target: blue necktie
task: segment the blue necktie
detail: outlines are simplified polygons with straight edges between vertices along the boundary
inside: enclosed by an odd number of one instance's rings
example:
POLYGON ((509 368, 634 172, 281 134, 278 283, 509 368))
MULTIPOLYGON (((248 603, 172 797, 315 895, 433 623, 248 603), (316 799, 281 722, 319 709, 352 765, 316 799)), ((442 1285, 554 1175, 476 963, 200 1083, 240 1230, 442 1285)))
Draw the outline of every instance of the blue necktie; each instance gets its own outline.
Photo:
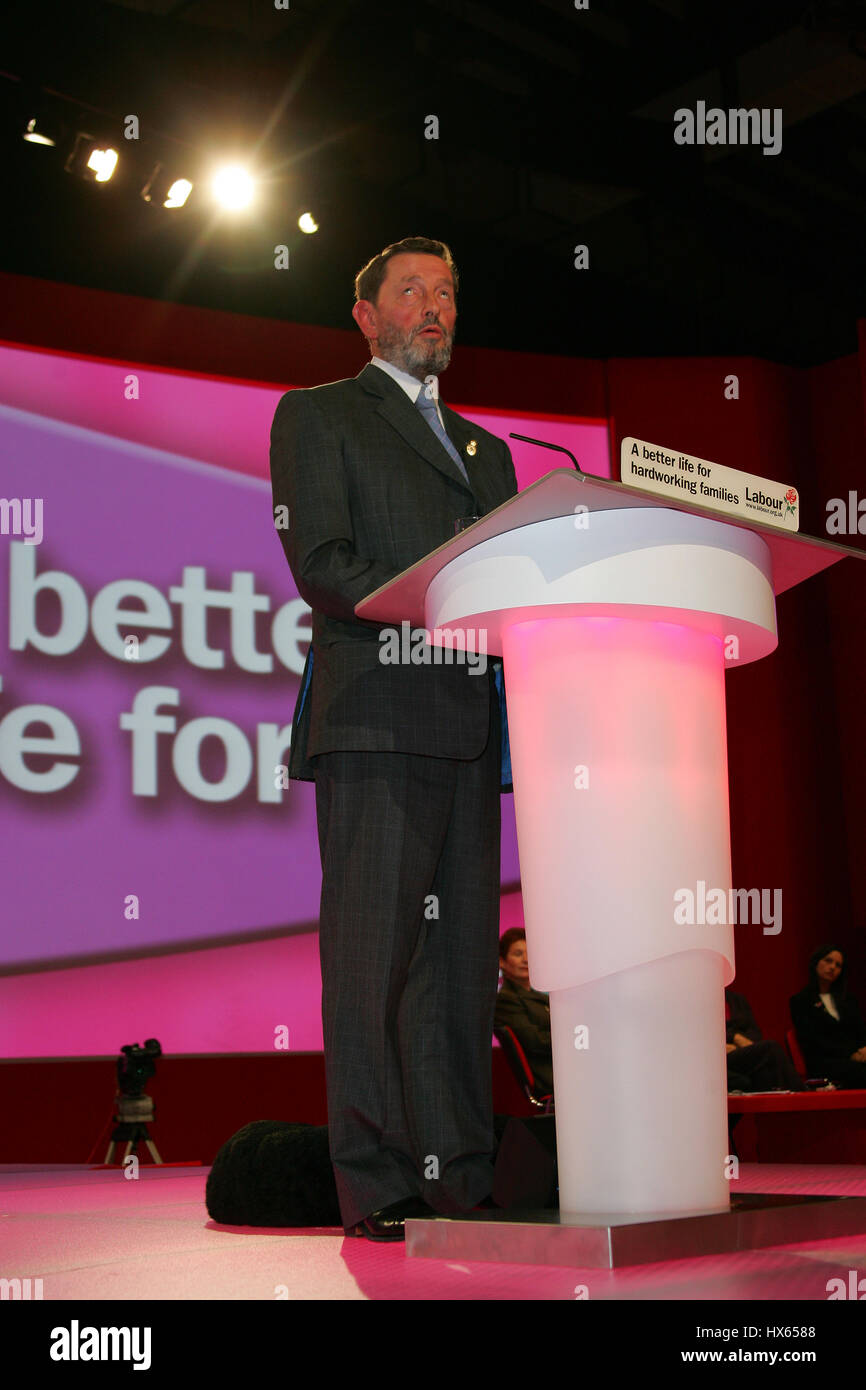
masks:
POLYGON ((431 428, 461 472, 465 480, 469 483, 468 473, 460 456, 445 430, 439 418, 436 402, 433 398, 426 395, 426 389, 423 384, 416 400, 416 405, 431 428))

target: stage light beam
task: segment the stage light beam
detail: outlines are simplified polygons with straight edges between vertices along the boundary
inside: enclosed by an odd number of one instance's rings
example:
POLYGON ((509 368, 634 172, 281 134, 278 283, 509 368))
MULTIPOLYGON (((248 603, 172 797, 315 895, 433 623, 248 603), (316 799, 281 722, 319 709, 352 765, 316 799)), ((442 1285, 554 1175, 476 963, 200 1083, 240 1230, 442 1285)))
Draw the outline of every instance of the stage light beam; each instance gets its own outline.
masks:
POLYGON ((112 177, 118 162, 118 151, 83 131, 79 131, 76 136, 74 146, 64 165, 66 171, 84 179, 99 182, 107 182, 112 177))
POLYGON ((174 208, 183 206, 188 198, 193 186, 190 180, 179 178, 172 183, 163 204, 164 208, 174 208))
POLYGON ((159 162, 155 166, 141 192, 142 199, 147 203, 158 204, 167 209, 183 207, 186 203, 193 188, 193 183, 188 179, 180 177, 176 178, 159 162))
POLYGON ((111 179, 118 161, 118 152, 114 149, 109 147, 105 148, 96 147, 92 151, 85 167, 93 171, 95 182, 105 182, 111 179))
POLYGON ((37 123, 37 118, 31 118, 27 124, 23 136, 24 140, 31 143, 48 146, 56 146, 57 141, 45 129, 42 123, 37 123))
POLYGON ((218 170, 214 177, 212 185, 213 195, 220 206, 227 210, 243 210, 252 203, 255 191, 255 183, 249 172, 240 165, 229 165, 218 170))

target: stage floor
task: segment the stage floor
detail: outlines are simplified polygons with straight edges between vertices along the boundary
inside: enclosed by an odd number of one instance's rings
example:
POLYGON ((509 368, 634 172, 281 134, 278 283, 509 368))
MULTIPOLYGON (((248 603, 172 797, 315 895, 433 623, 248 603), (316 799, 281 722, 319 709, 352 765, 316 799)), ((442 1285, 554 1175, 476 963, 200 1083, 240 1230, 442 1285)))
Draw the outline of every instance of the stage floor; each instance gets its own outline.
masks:
MULTIPOLYGON (((827 1280, 838 1277, 848 1283, 850 1270, 866 1275, 866 1238, 859 1236, 737 1254, 673 1261, 610 1271, 463 1263, 406 1258, 403 1244, 375 1244, 329 1228, 288 1230, 223 1227, 211 1221, 204 1206, 206 1168, 154 1168, 142 1163, 138 1180, 127 1180, 119 1170, 37 1166, 0 1168, 0 1278, 41 1279, 43 1300, 387 1300, 568 1300, 581 1296, 596 1300, 827 1301, 827 1280)), ((866 1196, 866 1166, 743 1164, 732 1191, 866 1196)))

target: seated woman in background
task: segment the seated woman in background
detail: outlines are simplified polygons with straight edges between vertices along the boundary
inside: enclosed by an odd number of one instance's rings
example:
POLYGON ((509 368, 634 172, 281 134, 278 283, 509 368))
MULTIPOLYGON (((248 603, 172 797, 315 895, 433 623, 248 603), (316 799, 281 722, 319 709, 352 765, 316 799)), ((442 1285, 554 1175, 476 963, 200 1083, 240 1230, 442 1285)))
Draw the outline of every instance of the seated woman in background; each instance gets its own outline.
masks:
POLYGON ((866 1088, 866 1028, 856 1002, 847 992, 845 958, 839 946, 827 943, 813 953, 809 962, 809 981, 805 988, 790 999, 791 1017, 810 1076, 825 1076, 841 1088, 852 1089, 866 1088))

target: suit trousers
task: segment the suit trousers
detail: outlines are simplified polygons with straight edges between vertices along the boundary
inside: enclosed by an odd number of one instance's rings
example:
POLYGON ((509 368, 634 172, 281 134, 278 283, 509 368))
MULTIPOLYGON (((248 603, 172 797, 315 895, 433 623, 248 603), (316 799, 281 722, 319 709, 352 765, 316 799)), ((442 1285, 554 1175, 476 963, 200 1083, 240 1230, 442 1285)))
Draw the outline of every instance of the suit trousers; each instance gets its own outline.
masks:
POLYGON ((314 758, 318 829, 323 875, 319 930, 330 1151, 345 1229, 394 1201, 417 1195, 443 1215, 468 1210, 492 1190, 494 1145, 491 1080, 492 1031, 498 976, 500 869, 500 714, 491 677, 491 719, 487 745, 480 757, 465 761, 389 752, 330 752, 314 758))

